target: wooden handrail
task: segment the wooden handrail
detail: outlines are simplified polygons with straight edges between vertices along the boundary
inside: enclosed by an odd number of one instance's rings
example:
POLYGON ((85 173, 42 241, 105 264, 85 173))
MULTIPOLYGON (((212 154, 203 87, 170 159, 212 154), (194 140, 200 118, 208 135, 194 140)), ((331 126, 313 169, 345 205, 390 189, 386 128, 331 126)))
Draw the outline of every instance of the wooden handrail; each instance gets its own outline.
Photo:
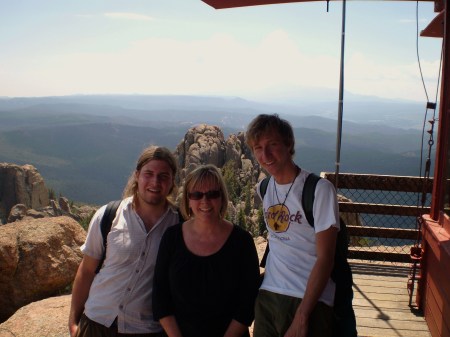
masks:
POLYGON ((418 216, 424 214, 429 214, 430 207, 423 207, 400 205, 379 204, 375 203, 369 203, 347 202, 339 202, 339 208, 340 212, 357 213, 380 214, 386 215, 409 216, 418 216))
POLYGON ((381 261, 398 262, 407 263, 411 261, 409 254, 401 253, 385 252, 375 251, 359 250, 350 248, 348 252, 348 258, 351 259, 362 260, 381 261))
MULTIPOLYGON (((402 176, 362 174, 339 173, 338 188, 352 189, 371 190, 406 192, 422 192, 426 182, 425 190, 427 193, 431 193, 433 186, 433 178, 426 180, 420 177, 402 176)), ((335 182, 335 173, 323 172, 321 176, 329 180, 334 184, 335 182)))
POLYGON ((414 240, 418 237, 418 230, 412 229, 387 228, 380 227, 358 226, 347 226, 348 236, 370 237, 389 238, 414 240))
MULTIPOLYGON (((362 174, 340 173, 338 181, 338 191, 354 190, 403 192, 410 193, 417 193, 418 197, 422 193, 431 193, 433 186, 433 178, 427 179, 418 177, 362 174)), ((358 214, 366 214, 417 217, 430 212, 430 207, 413 206, 409 205, 380 203, 372 202, 360 202, 359 201, 339 201, 339 210, 342 216, 345 214, 358 214)), ((347 224, 348 235, 352 238, 358 237, 392 239, 401 239, 415 241, 419 236, 419 229, 409 229, 386 227, 387 224, 380 223, 380 226, 356 226, 352 221, 347 224)), ((410 262, 410 254, 405 252, 381 251, 379 246, 375 248, 370 246, 365 247, 349 246, 349 258, 381 261, 404 262, 410 262)), ((323 172, 320 175, 335 184, 335 173, 323 172)), ((351 242, 358 242, 352 239, 351 239, 351 242)))

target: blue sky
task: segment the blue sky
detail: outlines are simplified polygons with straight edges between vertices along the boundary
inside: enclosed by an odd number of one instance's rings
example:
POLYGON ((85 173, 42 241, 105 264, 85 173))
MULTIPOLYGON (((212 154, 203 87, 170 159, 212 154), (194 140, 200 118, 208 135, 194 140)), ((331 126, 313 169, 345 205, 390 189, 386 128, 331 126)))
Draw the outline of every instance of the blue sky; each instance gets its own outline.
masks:
MULTIPOLYGON (((325 2, 298 3, 215 10, 199 0, 0 0, 0 96, 16 97, 85 94, 165 94, 238 96, 249 99, 262 100, 312 97, 315 88, 335 96, 338 90, 341 34, 341 16, 342 2, 331 2, 328 14, 325 2)), ((345 89, 353 94, 375 96, 386 98, 426 101, 416 54, 416 1, 348 1, 347 8, 345 65, 345 89)), ((435 97, 440 54, 441 39, 419 38, 419 54, 429 96, 435 97)), ((419 32, 435 17, 432 3, 421 2, 418 7, 419 32)))

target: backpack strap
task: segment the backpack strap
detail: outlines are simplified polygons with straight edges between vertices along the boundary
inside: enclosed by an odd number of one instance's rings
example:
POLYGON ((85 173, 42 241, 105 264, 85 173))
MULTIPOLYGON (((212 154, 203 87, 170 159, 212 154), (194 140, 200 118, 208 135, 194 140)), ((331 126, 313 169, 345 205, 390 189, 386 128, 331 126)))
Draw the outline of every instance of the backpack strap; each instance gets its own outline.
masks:
POLYGON ((266 192, 267 190, 268 184, 270 180, 270 175, 262 180, 260 186, 259 184, 259 189, 261 197, 261 200, 263 200, 266 192))
POLYGON ((316 186, 321 177, 311 172, 306 179, 303 189, 302 196, 302 206, 304 210, 306 218, 309 224, 314 227, 313 204, 314 204, 315 192, 316 186))
MULTIPOLYGON (((112 201, 107 204, 104 215, 103 216, 100 225, 101 232, 103 240, 103 244, 104 248, 103 254, 98 266, 97 265, 96 273, 98 273, 102 267, 106 257, 107 239, 108 234, 111 229, 112 223, 116 215, 117 210, 122 200, 115 200, 117 201, 112 201)), ((179 209, 177 207, 177 211, 179 218, 180 223, 185 221, 179 209)))
POLYGON ((97 265, 96 273, 98 273, 102 267, 106 256, 107 240, 107 236, 111 229, 112 223, 116 215, 117 210, 122 200, 115 200, 117 201, 112 201, 107 204, 104 214, 101 221, 100 226, 103 242, 104 249, 103 254, 98 266, 97 265))
MULTIPOLYGON (((270 180, 270 175, 262 180, 259 186, 259 190, 261 198, 261 200, 263 200, 267 190, 268 184, 270 180)), ((265 249, 264 254, 262 258, 260 263, 260 267, 265 268, 267 258, 269 251, 269 243, 267 240, 267 244, 265 249)))

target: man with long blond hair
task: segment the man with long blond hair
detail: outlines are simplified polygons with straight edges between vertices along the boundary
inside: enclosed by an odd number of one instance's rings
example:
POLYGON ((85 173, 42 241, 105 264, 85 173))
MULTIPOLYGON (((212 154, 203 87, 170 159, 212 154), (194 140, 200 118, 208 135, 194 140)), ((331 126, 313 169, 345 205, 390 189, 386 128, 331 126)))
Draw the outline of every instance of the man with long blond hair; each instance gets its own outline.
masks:
POLYGON ((162 235, 167 228, 180 222, 181 218, 177 209, 171 201, 171 196, 176 192, 175 179, 177 171, 177 163, 172 153, 165 147, 150 146, 143 151, 123 193, 123 199, 120 203, 107 238, 106 256, 98 273, 96 271, 101 261, 105 249, 101 232, 100 224, 106 209, 106 205, 100 208, 93 217, 89 226, 86 241, 82 246, 83 258, 74 281, 69 319, 70 337, 131 336, 161 337, 166 336, 159 323, 153 320, 152 299, 152 290, 155 261, 162 235))

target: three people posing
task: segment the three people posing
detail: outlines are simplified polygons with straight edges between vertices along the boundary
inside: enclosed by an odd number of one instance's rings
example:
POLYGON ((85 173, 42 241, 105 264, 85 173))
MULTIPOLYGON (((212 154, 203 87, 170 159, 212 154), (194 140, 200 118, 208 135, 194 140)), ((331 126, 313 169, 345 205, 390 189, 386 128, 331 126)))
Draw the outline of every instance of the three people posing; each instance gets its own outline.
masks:
POLYGON ((96 329, 125 334, 144 334, 141 336, 165 336, 158 319, 169 337, 216 337, 248 336, 248 328, 255 315, 254 337, 298 337, 331 336, 334 316, 333 307, 335 284, 331 279, 339 220, 338 207, 335 189, 327 179, 320 179, 317 185, 313 210, 315 222, 314 228, 308 224, 301 203, 303 185, 309 173, 297 166, 293 160, 295 139, 291 125, 277 115, 259 115, 248 125, 246 140, 258 162, 271 176, 263 201, 263 206, 270 245, 263 282, 258 294, 259 271, 257 255, 253 240, 249 234, 225 219, 228 202, 227 191, 219 170, 211 165, 201 166, 190 173, 186 179, 181 200, 181 211, 186 222, 180 224, 180 217, 168 198, 175 186, 176 163, 169 151, 165 148, 163 158, 153 155, 141 156, 135 172, 130 179, 133 192, 126 192, 109 235, 106 259, 99 274, 95 274, 103 249, 99 225, 105 207, 100 208, 91 222, 86 242, 82 247, 84 256, 74 283, 69 324, 72 337, 78 331, 78 336, 111 336, 98 334, 96 329))

